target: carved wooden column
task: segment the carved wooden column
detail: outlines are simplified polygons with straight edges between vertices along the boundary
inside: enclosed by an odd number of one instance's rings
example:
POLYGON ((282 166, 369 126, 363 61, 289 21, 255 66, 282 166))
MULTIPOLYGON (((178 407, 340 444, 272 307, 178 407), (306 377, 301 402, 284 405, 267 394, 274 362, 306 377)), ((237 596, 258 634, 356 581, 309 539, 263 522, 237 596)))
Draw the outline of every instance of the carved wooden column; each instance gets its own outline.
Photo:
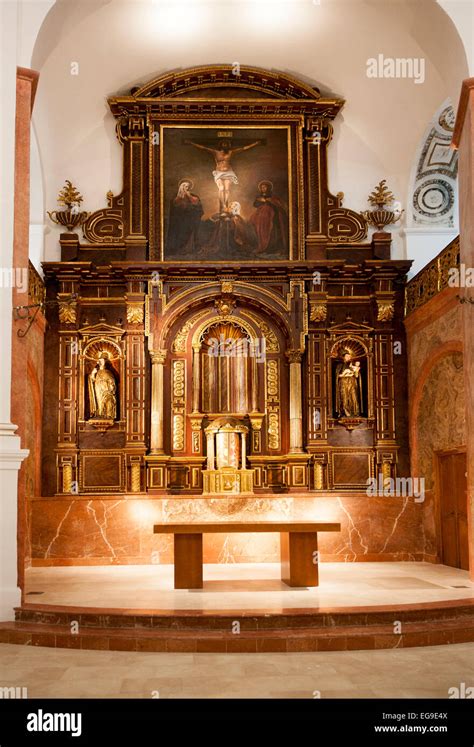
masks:
POLYGON ((72 493, 77 492, 77 459, 78 449, 77 442, 78 438, 77 429, 78 373, 78 356, 79 342, 77 321, 77 302, 74 297, 78 290, 77 277, 73 280, 69 278, 65 279, 60 278, 60 292, 58 293, 59 335, 58 401, 58 443, 56 451, 57 457, 57 493, 72 493))
POLYGON ((127 277, 126 313, 127 329, 125 341, 126 349, 125 367, 126 373, 126 442, 127 488, 134 492, 140 492, 142 487, 142 467, 146 449, 145 438, 145 344, 144 313, 145 293, 144 282, 133 277, 127 277))
POLYGON ((251 391, 251 408, 253 413, 257 412, 259 411, 258 394, 258 365, 256 357, 254 357, 250 359, 251 361, 252 384, 251 391))
POLYGON ((126 414, 126 441, 127 447, 145 447, 145 344, 144 321, 144 294, 141 281, 129 281, 126 300, 127 318, 126 347, 126 414))
POLYGON ((198 344, 193 347, 193 376, 192 383, 193 381, 192 398, 192 412, 196 413, 200 412, 200 383, 201 379, 200 372, 200 352, 201 348, 198 344))
POLYGON ((164 366, 166 358, 166 351, 151 351, 152 373, 151 410, 151 431, 150 440, 151 454, 164 454, 164 440, 163 436, 164 416, 164 366))
MULTIPOLYGON (((142 259, 146 258, 147 230, 147 213, 144 207, 144 195, 147 188, 148 170, 148 128, 145 116, 135 113, 124 116, 123 111, 116 128, 117 139, 124 148, 124 177, 129 186, 129 196, 124 209, 125 225, 125 234, 124 238, 127 248, 127 259, 142 259), (134 175, 128 183, 128 175, 134 175)), ((117 197, 112 197, 110 207, 118 207, 117 197)))
POLYGON ((290 367, 289 387, 290 419, 290 453, 301 453, 303 449, 302 401, 302 386, 301 369, 302 351, 296 350, 289 350, 286 354, 289 361, 290 367))
POLYGON ((306 387, 307 441, 304 446, 312 455, 312 468, 309 474, 309 482, 311 489, 322 490, 327 486, 328 466, 328 410, 327 406, 328 394, 326 375, 327 357, 325 348, 327 317, 328 313, 326 284, 326 280, 321 277, 321 273, 313 273, 312 286, 313 290, 309 292, 310 316, 307 343, 306 387))
MULTIPOLYGON (((397 461, 396 424, 395 401, 394 338, 395 296, 389 290, 381 291, 377 289, 375 295, 377 310, 377 324, 374 335, 374 363, 375 403, 376 469, 382 475, 383 485, 388 478, 395 477, 397 461)), ((390 288, 392 283, 385 281, 384 287, 390 288)), ((384 282, 379 279, 379 286, 384 282)))
POLYGON ((215 470, 215 452, 214 448, 215 432, 207 432, 207 470, 215 470))
POLYGON ((246 433, 242 431, 241 436, 241 469, 246 469, 246 433))

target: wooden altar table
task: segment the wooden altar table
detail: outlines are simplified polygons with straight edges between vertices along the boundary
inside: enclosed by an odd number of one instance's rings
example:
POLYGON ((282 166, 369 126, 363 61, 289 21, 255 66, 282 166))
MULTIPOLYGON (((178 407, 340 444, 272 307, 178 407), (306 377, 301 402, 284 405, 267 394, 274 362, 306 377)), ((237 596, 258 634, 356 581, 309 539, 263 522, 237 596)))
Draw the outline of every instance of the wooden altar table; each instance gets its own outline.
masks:
POLYGON ((176 589, 203 588, 203 533, 235 533, 276 532, 280 533, 281 558, 281 578, 288 586, 296 587, 319 586, 318 565, 319 560, 317 534, 323 531, 332 532, 341 531, 340 523, 305 521, 278 521, 232 522, 166 523, 154 525, 154 534, 174 534, 174 585, 176 589))

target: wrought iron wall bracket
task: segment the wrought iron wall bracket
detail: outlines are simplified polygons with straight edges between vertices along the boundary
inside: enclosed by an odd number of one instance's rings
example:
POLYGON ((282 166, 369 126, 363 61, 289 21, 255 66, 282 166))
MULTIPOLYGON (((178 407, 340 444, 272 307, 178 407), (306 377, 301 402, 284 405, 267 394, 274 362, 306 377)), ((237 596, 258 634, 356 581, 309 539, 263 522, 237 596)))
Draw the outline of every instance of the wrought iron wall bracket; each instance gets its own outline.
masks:
MULTIPOLYGON (((48 306, 54 306, 59 304, 59 300, 50 300, 39 303, 13 307, 13 319, 17 321, 20 320, 27 320, 27 326, 17 330, 17 336, 23 339, 27 335, 37 316, 39 311, 43 311, 48 306)), ((77 294, 72 294, 61 299, 61 303, 70 303, 75 302, 77 298, 77 294)))

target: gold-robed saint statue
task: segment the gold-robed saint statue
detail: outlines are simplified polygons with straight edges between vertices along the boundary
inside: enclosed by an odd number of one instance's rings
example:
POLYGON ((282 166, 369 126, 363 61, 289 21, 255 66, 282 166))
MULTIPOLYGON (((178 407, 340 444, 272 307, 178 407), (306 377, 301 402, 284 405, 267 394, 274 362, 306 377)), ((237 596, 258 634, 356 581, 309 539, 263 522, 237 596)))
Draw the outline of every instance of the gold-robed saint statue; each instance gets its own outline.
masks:
POLYGON ((351 353, 347 350, 342 350, 343 360, 336 366, 336 411, 339 417, 360 417, 363 410, 362 387, 362 382, 360 365, 360 361, 353 362, 351 353))
POLYGON ((116 420, 117 409, 116 380, 111 370, 107 366, 109 357, 107 352, 100 352, 97 364, 91 372, 88 378, 88 382, 90 409, 90 414, 91 418, 98 418, 110 420, 116 420))

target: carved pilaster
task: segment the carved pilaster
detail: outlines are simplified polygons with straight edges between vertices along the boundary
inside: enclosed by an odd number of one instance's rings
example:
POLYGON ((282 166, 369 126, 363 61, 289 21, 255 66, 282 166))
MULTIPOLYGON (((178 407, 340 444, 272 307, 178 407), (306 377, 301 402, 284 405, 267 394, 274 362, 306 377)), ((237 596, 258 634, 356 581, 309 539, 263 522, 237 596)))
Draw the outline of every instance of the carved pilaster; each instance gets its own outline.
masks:
POLYGON ((185 447, 185 421, 186 399, 185 359, 173 360, 172 367, 172 444, 173 452, 179 451, 183 451, 185 447))
POLYGON ((303 435, 302 412, 302 386, 301 369, 302 351, 293 349, 286 352, 290 367, 289 387, 290 417, 290 453, 299 453, 303 451, 303 435))
POLYGON ((327 440, 327 400, 325 369, 325 331, 315 332, 311 331, 308 336, 307 354, 307 383, 306 387, 307 397, 307 414, 308 446, 327 440))
POLYGON ((279 361, 275 359, 268 359, 266 363, 266 394, 267 430, 268 437, 267 440, 269 450, 281 450, 280 395, 280 384, 279 361))
POLYGON ((249 416, 252 428, 252 452, 257 454, 261 452, 261 433, 262 423, 264 415, 257 413, 253 413, 249 416))
POLYGON ((314 464, 314 486, 316 490, 322 490, 324 486, 323 479, 323 466, 320 462, 316 461, 314 464))
POLYGON ((124 148, 124 180, 128 180, 130 174, 129 199, 125 202, 126 230, 125 243, 130 247, 139 246, 144 251, 147 239, 146 232, 147 227, 146 200, 145 190, 147 185, 148 169, 146 140, 148 136, 148 129, 145 116, 138 114, 124 114, 117 119, 116 130, 118 139, 124 148))
POLYGON ((139 462, 133 462, 131 465, 131 488, 132 492, 140 492, 141 486, 141 468, 139 462))
POLYGON ((202 450, 202 420, 204 416, 202 415, 198 417, 191 417, 190 421, 192 433, 192 454, 200 454, 202 450))
POLYGON ((72 464, 69 462, 63 464, 62 473, 62 493, 70 493, 72 489, 73 475, 72 464))
POLYGON ((164 414, 164 398, 163 394, 164 376, 164 366, 167 352, 164 350, 150 352, 152 367, 151 420, 150 442, 151 454, 164 454, 164 441, 163 436, 164 414))
POLYGON ((59 448, 77 444, 77 416, 78 384, 78 336, 77 331, 70 332, 60 331, 59 343, 58 398, 58 444, 59 448))
POLYGON ((375 398, 376 436, 377 442, 395 441, 395 417, 393 347, 393 334, 377 332, 374 339, 375 351, 375 390, 377 394, 375 398))
POLYGON ((126 369, 126 440, 127 446, 145 446, 145 407, 146 387, 145 364, 145 337, 143 328, 132 331, 133 327, 128 327, 125 339, 126 351, 125 365, 126 369))
POLYGON ((201 370, 201 364, 200 353, 201 349, 199 345, 195 345, 193 348, 193 366, 192 370, 193 378, 192 401, 192 409, 193 413, 198 413, 200 410, 200 392, 201 370))

